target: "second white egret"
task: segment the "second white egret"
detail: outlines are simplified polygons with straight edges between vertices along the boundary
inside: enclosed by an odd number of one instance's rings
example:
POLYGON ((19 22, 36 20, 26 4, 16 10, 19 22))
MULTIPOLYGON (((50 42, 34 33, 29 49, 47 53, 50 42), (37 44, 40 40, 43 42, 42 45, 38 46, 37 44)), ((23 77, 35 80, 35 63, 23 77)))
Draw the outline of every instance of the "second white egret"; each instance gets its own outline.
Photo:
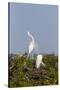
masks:
POLYGON ((36 64, 36 68, 39 68, 41 64, 44 66, 45 66, 45 65, 42 60, 43 59, 43 55, 37 55, 36 64))

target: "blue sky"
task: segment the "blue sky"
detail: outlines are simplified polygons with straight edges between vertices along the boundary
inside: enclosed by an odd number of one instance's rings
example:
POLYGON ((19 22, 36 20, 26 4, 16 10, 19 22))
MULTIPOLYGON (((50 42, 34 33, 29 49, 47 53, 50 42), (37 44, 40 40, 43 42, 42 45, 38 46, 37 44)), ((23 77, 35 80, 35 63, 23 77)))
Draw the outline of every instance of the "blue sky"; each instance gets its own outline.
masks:
POLYGON ((23 53, 27 51, 27 41, 28 43, 27 36, 27 32, 30 31, 34 37, 38 44, 38 50, 34 52, 39 53, 53 53, 53 51, 56 55, 58 52, 58 6, 52 5, 46 5, 30 4, 14 3, 10 3, 10 14, 9 12, 10 20, 9 26, 10 38, 9 40, 10 44, 9 42, 10 46, 9 44, 10 48, 10 53, 14 53, 21 52, 23 53))

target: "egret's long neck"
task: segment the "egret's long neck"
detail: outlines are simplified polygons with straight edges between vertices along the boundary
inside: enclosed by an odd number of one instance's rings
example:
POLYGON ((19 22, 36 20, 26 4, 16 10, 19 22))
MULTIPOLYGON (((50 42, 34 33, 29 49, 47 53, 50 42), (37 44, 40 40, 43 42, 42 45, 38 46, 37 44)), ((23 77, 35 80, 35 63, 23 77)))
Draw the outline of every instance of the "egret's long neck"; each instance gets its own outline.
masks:
POLYGON ((34 43, 34 39, 32 35, 30 33, 29 35, 30 39, 31 37, 32 43, 34 43))

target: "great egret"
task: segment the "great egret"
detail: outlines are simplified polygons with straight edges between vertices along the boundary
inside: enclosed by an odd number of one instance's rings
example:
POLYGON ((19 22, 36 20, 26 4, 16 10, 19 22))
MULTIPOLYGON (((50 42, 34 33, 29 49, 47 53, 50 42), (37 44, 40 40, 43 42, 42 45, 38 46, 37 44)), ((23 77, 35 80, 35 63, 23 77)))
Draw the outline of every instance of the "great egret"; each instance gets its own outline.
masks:
MULTIPOLYGON (((34 49, 36 48, 36 43, 34 38, 30 32, 27 32, 28 36, 31 38, 31 42, 29 43, 28 50, 28 55, 30 55, 30 54, 33 50, 34 49)), ((42 60, 43 59, 43 55, 37 55, 36 64, 36 68, 39 68, 41 64, 44 66, 45 66, 45 65, 42 60)))
POLYGON ((43 59, 43 55, 37 55, 36 64, 36 68, 39 68, 41 64, 44 66, 45 66, 45 65, 42 60, 43 59))
POLYGON ((27 32, 27 35, 31 38, 31 42, 29 43, 28 50, 29 55, 33 50, 35 47, 35 42, 34 38, 30 32, 27 32))

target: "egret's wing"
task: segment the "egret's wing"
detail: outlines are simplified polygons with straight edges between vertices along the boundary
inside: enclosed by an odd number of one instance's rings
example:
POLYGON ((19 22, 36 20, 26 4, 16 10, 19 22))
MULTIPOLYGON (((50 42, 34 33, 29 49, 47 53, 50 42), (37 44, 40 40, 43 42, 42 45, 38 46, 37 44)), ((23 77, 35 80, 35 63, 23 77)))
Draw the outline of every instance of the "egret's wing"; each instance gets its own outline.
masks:
POLYGON ((39 68, 41 63, 42 63, 42 60, 43 56, 41 55, 37 55, 36 64, 36 68, 39 68))
POLYGON ((39 68, 40 67, 40 63, 41 63, 37 57, 36 64, 36 68, 39 68))

